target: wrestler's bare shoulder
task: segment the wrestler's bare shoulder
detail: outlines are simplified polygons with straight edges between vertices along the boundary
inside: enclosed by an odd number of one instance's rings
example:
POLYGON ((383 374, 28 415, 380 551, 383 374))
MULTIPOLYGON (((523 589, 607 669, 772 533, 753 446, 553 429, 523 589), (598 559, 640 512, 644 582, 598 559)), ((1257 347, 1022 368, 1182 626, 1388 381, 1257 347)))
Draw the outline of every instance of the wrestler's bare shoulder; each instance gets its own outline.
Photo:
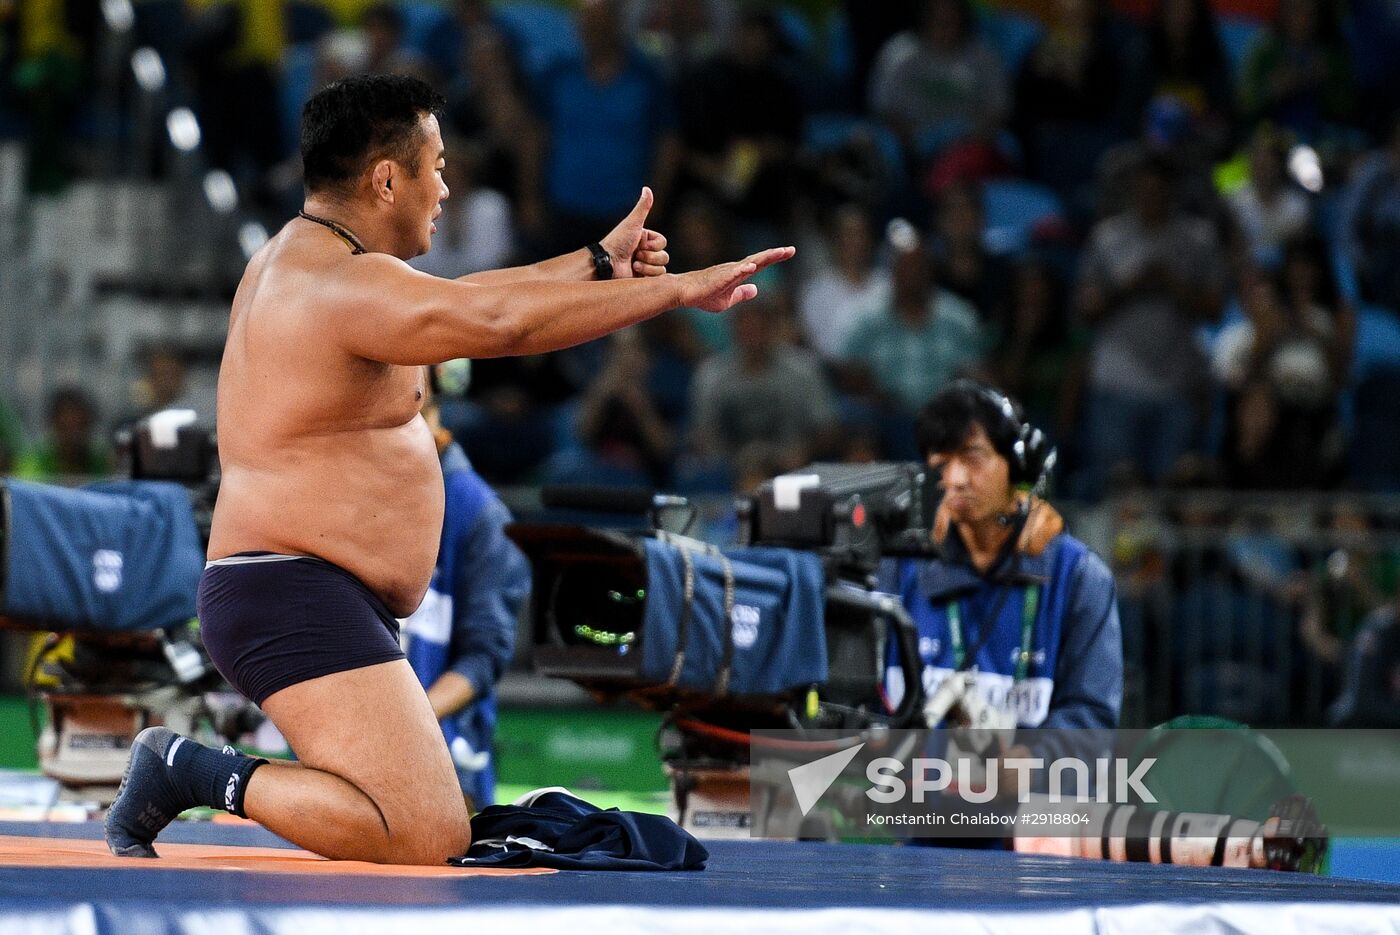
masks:
POLYGON ((265 308, 275 308, 277 320, 286 325, 296 325, 306 318, 322 324, 345 308, 347 301, 365 298, 365 281, 372 267, 381 271, 386 261, 394 263, 394 259, 383 255, 355 255, 338 242, 326 243, 312 234, 293 234, 285 229, 260 249, 249 262, 235 296, 232 324, 247 313, 256 313, 265 308))

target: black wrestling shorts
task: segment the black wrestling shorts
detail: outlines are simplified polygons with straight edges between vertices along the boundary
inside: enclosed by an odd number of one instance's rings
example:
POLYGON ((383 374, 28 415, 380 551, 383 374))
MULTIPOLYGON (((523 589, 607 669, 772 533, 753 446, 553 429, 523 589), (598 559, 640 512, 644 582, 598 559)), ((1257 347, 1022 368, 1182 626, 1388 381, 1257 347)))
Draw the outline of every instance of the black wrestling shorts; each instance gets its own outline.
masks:
POLYGON ((398 641, 398 622, 382 602, 356 577, 336 565, 314 557, 254 552, 235 555, 208 563, 199 582, 197 608, 204 645, 218 670, 236 690, 257 704, 283 688, 320 676, 405 658, 398 641))

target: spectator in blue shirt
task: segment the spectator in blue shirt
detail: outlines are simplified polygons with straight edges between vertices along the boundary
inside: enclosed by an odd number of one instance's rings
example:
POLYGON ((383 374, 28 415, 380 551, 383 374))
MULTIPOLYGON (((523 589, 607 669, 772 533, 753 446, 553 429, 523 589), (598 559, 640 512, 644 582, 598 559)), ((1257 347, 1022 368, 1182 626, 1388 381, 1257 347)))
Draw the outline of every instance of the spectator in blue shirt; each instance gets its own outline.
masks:
POLYGON ((658 205, 665 206, 679 158, 673 103, 669 87, 645 58, 628 44, 621 28, 617 0, 585 0, 578 16, 584 56, 562 62, 541 76, 539 86, 540 110, 545 129, 542 203, 548 206, 549 230, 537 233, 552 243, 567 244, 570 249, 592 241, 611 227, 615 217, 630 210, 644 184, 652 185, 658 205))

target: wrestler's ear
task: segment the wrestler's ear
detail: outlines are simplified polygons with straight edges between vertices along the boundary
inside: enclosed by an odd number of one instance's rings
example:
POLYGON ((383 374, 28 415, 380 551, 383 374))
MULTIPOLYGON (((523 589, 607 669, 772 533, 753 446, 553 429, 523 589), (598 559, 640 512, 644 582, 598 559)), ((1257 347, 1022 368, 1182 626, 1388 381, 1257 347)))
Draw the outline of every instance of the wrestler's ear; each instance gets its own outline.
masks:
POLYGON ((376 198, 384 200, 390 203, 394 202, 394 195, 392 187, 393 164, 390 160, 384 159, 376 162, 372 170, 372 189, 376 198))

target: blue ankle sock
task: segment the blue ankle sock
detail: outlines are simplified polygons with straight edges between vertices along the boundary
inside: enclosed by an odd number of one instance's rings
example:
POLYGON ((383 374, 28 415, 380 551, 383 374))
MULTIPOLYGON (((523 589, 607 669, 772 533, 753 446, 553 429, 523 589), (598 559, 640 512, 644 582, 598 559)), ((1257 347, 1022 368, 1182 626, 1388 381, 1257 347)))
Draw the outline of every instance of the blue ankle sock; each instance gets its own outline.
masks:
POLYGON ((237 753, 231 746, 217 751, 160 726, 143 730, 136 737, 118 795, 107 815, 105 826, 108 845, 115 856, 157 857, 152 844, 157 834, 184 809, 200 805, 224 809, 243 818, 243 799, 251 772, 267 761, 237 753))

